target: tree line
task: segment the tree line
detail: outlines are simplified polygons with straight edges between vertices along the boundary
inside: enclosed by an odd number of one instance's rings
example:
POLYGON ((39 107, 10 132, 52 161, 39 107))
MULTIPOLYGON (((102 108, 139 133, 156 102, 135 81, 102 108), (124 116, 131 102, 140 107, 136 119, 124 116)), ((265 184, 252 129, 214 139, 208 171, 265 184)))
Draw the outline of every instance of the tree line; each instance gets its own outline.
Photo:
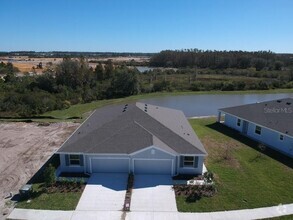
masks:
POLYGON ((68 108, 72 105, 80 103, 85 103, 97 100, 117 98, 129 96, 141 93, 147 93, 165 91, 209 91, 214 90, 223 91, 246 90, 260 90, 280 88, 293 88, 293 70, 288 69, 284 70, 269 70, 243 69, 239 68, 235 69, 218 69, 193 67, 174 69, 170 68, 154 69, 140 74, 136 68, 123 65, 118 65, 109 60, 104 63, 97 63, 95 68, 90 67, 85 58, 73 59, 64 57, 63 61, 52 68, 43 67, 43 74, 32 76, 28 75, 21 77, 16 76, 17 69, 10 63, 0 63, 0 72, 3 78, 0 78, 0 117, 29 117, 41 114, 48 111, 68 108))
POLYGON ((215 51, 207 50, 189 49, 184 50, 165 50, 151 57, 150 62, 150 66, 159 67, 171 67, 175 68, 196 67, 200 68, 223 69, 232 68, 243 69, 247 69, 253 67, 258 71, 266 68, 268 70, 280 70, 284 67, 288 66, 293 65, 293 60, 291 54, 285 55, 286 54, 279 55, 269 51, 245 52, 247 51, 215 51))
MULTIPOLYGON (((104 65, 100 64, 94 69, 89 66, 86 60, 82 58, 78 60, 74 59, 66 58, 56 66, 54 72, 49 71, 37 76, 28 76, 18 77, 12 72, 7 73, 3 80, 0 79, 0 117, 27 117, 41 114, 48 111, 67 108, 73 104, 90 102, 94 100, 106 99, 123 97, 133 95, 139 93, 138 72, 134 69, 130 69, 124 66, 114 66, 110 60, 104 65)), ((10 66, 13 64, 7 64, 10 66)))

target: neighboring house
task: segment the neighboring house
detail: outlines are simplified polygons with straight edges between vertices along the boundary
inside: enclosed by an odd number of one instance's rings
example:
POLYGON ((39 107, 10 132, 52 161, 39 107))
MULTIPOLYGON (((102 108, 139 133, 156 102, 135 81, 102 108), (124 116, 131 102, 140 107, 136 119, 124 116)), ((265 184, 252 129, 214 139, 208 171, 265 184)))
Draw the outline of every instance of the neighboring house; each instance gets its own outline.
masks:
POLYGON ((59 172, 82 172, 86 173, 107 172, 132 172, 135 174, 169 174, 173 176, 179 174, 202 174, 204 157, 208 154, 193 130, 182 111, 150 105, 142 103, 134 103, 125 105, 109 106, 98 109, 79 127, 61 147, 56 153, 60 155, 60 163, 59 172))
POLYGON ((223 113, 224 119, 223 124, 236 130, 247 136, 276 150, 293 158, 293 99, 289 98, 283 99, 270 101, 233 107, 227 108, 219 109, 218 121, 220 121, 223 113))

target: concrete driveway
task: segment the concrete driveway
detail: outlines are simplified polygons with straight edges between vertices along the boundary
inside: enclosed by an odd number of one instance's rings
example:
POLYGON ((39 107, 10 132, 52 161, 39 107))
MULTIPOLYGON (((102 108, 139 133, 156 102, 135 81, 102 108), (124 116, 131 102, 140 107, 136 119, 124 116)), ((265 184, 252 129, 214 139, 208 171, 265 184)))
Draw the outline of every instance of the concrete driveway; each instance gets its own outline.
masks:
POLYGON ((124 203, 125 195, 126 191, 128 174, 126 173, 96 173, 91 176, 86 186, 77 206, 75 210, 82 211, 115 211, 122 210, 124 203))
POLYGON ((155 212, 163 211, 161 212, 170 211, 177 211, 176 201, 175 198, 175 194, 172 188, 172 177, 169 175, 134 175, 134 188, 132 194, 130 210, 133 211, 152 211, 150 212, 157 211, 155 212))

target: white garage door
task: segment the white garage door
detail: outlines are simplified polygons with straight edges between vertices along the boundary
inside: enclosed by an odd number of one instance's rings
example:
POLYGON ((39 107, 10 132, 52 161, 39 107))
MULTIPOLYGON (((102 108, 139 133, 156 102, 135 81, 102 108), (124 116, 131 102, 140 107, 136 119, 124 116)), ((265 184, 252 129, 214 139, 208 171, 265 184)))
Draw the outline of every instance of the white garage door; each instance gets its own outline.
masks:
POLYGON ((153 159, 151 160, 135 159, 134 162, 134 174, 172 174, 172 160, 157 160, 153 159))
POLYGON ((93 158, 91 159, 92 173, 104 173, 102 172, 109 173, 120 173, 124 172, 128 173, 129 171, 129 159, 120 158, 118 159, 99 158, 98 158, 93 158))

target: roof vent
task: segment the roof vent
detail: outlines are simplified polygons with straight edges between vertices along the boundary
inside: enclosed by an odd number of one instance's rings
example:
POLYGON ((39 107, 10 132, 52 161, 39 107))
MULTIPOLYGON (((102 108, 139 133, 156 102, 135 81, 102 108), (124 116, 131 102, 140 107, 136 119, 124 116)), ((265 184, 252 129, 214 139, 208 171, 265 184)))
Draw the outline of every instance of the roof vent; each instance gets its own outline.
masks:
POLYGON ((123 111, 121 112, 125 112, 127 108, 128 104, 127 103, 124 107, 123 111))
POLYGON ((281 100, 277 100, 278 104, 279 103, 283 102, 281 100))
POLYGON ((291 103, 289 102, 285 103, 288 105, 291 105, 291 103))

